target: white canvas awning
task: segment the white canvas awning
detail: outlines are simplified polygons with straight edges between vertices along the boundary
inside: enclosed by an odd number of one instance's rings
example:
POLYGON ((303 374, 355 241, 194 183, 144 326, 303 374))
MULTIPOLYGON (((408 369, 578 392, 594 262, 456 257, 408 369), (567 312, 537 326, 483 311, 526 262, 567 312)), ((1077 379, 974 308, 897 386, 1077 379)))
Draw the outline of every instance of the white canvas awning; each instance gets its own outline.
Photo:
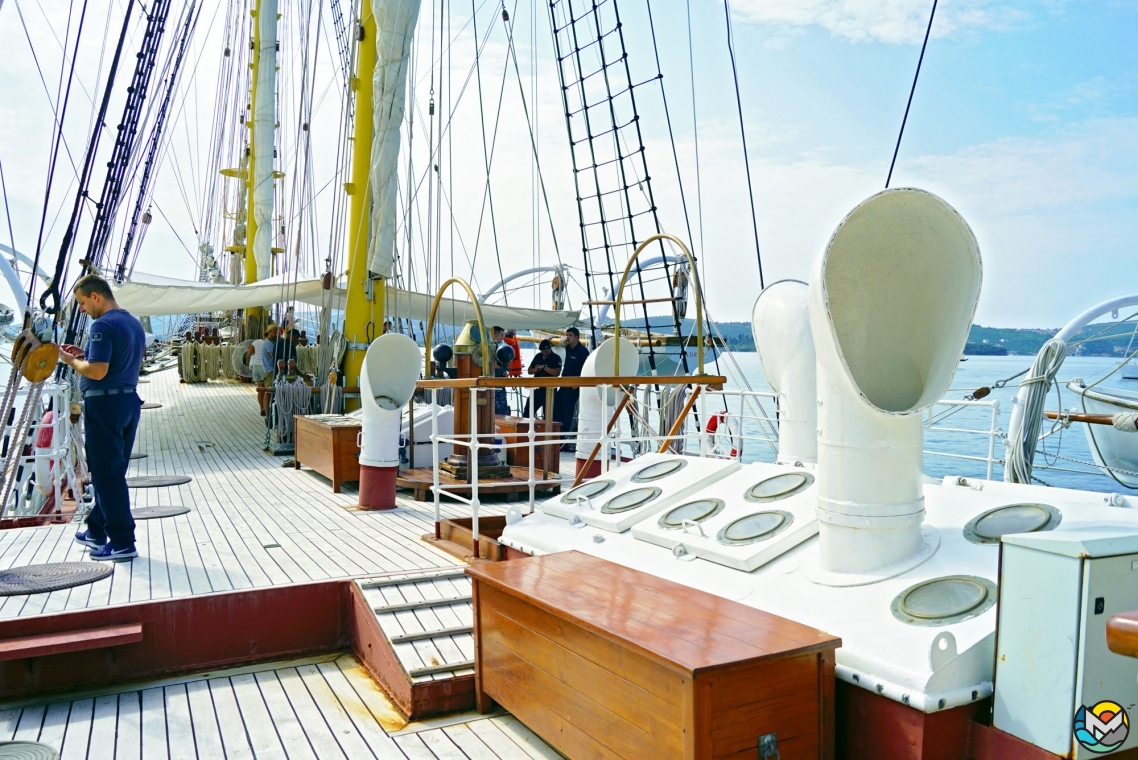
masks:
MULTIPOLYGON (((249 285, 239 286, 188 281, 135 272, 128 282, 112 285, 118 305, 138 317, 225 311, 296 301, 320 307, 327 305, 342 310, 345 304, 345 291, 338 287, 331 292, 325 291, 319 278, 290 281, 283 275, 249 285)), ((498 325, 507 329, 530 330, 560 330, 577 323, 580 318, 579 312, 547 310, 496 305, 481 305, 486 326, 498 325)), ((386 316, 426 322, 433 302, 433 295, 387 287, 386 316)), ((460 324, 475 317, 473 306, 466 300, 442 298, 436 318, 440 324, 460 324)))

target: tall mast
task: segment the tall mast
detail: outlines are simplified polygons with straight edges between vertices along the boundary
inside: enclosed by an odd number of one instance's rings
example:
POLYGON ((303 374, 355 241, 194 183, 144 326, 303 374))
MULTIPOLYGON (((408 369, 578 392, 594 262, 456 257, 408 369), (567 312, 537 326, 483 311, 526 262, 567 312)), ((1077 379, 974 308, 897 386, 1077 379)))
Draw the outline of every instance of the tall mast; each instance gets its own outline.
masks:
POLYGON ((371 193, 369 180, 373 132, 373 82, 377 56, 376 39, 376 24, 370 0, 362 0, 361 15, 357 46, 357 69, 352 83, 355 90, 355 112, 353 128, 353 150, 349 182, 344 186, 350 197, 347 243, 347 291, 343 334, 348 342, 344 363, 345 384, 358 383, 367 344, 369 322, 373 322, 373 314, 378 316, 381 331, 385 304, 385 285, 383 281, 371 283, 368 269, 371 193))
POLYGON ((246 256, 246 282, 251 283, 268 278, 272 273, 272 254, 274 191, 274 151, 276 122, 275 99, 278 5, 277 0, 256 0, 252 64, 251 118, 247 123, 251 129, 250 150, 246 177, 248 176, 246 256))

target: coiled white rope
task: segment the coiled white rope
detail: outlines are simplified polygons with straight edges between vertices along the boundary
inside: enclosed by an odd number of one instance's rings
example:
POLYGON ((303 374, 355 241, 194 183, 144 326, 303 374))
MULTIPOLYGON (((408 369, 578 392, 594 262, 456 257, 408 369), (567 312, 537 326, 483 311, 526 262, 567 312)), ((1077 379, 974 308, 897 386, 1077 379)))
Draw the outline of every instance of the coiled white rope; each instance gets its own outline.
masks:
POLYGON ((1030 484, 1032 480, 1032 468, 1047 395, 1067 355, 1067 344, 1062 340, 1054 338, 1044 344, 1027 376, 1020 385, 1027 387, 1019 434, 1009 440, 1007 467, 1010 482, 1030 484))
POLYGON ((279 444, 293 441, 294 415, 308 412, 313 390, 298 377, 291 381, 283 378, 275 385, 276 427, 279 444))

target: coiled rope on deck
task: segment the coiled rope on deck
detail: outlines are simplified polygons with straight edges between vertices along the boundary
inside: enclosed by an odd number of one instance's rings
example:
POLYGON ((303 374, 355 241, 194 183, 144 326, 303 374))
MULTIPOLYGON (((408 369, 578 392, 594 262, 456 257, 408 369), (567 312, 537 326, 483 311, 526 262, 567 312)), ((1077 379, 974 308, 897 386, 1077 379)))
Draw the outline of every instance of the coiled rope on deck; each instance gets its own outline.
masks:
POLYGON ((1010 482, 1030 484, 1032 480, 1032 467, 1047 395, 1067 354, 1067 343, 1054 337, 1044 344, 1027 376, 1020 385, 1027 387, 1020 431, 1014 438, 1010 436, 1008 442, 1007 471, 1010 482))

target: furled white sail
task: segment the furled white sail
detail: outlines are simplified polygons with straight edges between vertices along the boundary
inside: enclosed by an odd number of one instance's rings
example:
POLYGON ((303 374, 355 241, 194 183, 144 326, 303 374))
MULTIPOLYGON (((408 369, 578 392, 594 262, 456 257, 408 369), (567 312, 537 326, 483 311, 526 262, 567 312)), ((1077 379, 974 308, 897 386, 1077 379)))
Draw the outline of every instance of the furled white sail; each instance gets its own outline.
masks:
POLYGON ((255 92, 252 136, 254 159, 253 188, 253 214, 256 224, 253 251, 257 267, 257 281, 264 280, 271 276, 273 230, 274 184, 273 172, 276 117, 275 99, 277 31, 277 0, 261 0, 257 21, 259 37, 259 57, 255 92))
MULTIPOLYGON (((320 278, 290 281, 287 275, 276 276, 250 285, 234 286, 175 279, 135 272, 130 281, 112 285, 117 303, 137 317, 226 311, 293 301, 343 310, 346 298, 345 291, 338 286, 332 293, 323 290, 320 278)), ((508 329, 531 330, 552 330, 563 329, 579 321, 580 313, 482 304, 481 309, 487 326, 498 325, 508 329)), ((388 287, 387 292, 387 314, 426 323, 434 296, 388 287)), ((476 317, 469 301, 445 298, 440 301, 436 319, 441 324, 461 324, 476 317)))
POLYGON ((371 212, 371 235, 368 262, 369 271, 389 279, 393 272, 397 208, 398 162, 401 138, 400 131, 404 116, 408 58, 420 7, 420 0, 371 0, 376 23, 377 60, 374 75, 374 128, 370 177, 373 201, 371 212))

